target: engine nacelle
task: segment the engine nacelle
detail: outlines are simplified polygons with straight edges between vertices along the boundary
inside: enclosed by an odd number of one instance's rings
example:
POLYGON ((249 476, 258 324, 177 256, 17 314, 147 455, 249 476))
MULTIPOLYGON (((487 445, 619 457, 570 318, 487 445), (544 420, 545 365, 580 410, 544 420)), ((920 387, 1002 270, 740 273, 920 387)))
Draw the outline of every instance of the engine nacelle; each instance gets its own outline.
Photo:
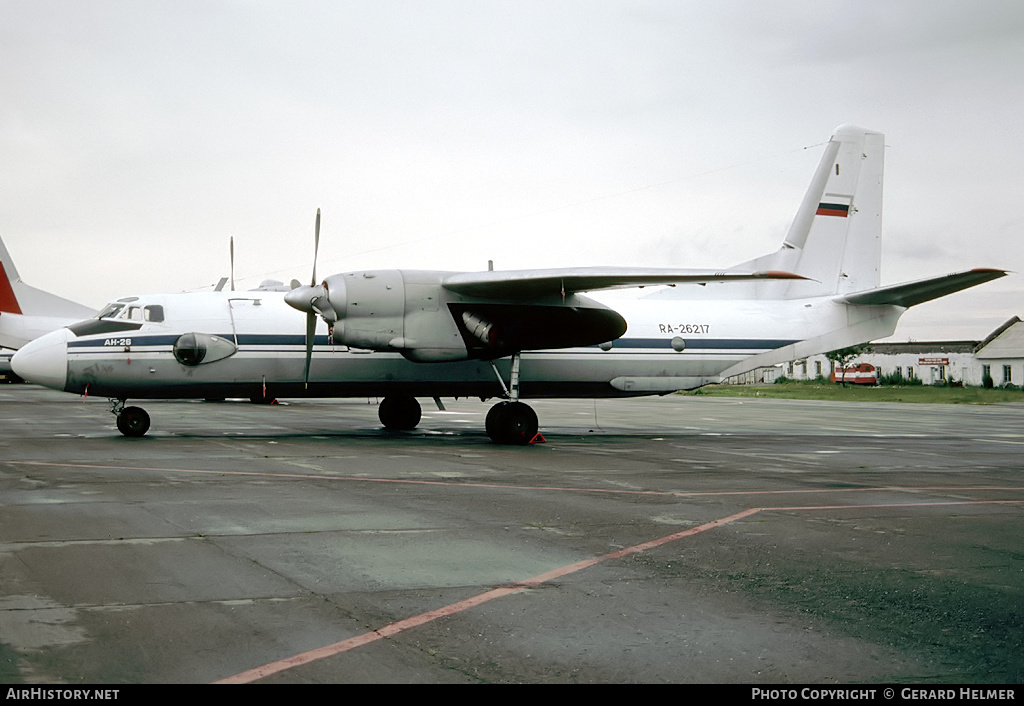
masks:
POLYGON ((446 295, 440 284, 445 273, 426 271, 376 270, 351 272, 330 276, 324 280, 329 302, 337 318, 333 331, 334 340, 352 347, 381 351, 393 350, 416 362, 431 362, 464 360, 470 357, 461 333, 443 301, 446 295))

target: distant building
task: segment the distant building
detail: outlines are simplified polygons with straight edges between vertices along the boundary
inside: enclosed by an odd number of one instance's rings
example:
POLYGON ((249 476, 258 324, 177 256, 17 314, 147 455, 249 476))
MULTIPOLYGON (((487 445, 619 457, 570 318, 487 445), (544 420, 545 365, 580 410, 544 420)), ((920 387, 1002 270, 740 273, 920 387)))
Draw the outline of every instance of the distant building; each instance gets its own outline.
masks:
MULTIPOLYGON (((870 344, 871 350, 854 359, 853 363, 870 363, 878 369, 879 378, 895 374, 906 379, 918 378, 925 384, 948 382, 981 387, 985 374, 989 375, 996 387, 1010 383, 1020 386, 1024 383, 1024 324, 1019 317, 1014 317, 998 328, 982 341, 947 341, 870 344)), ((824 354, 819 354, 771 368, 763 368, 729 380, 731 384, 771 383, 781 376, 798 380, 823 378, 827 381, 835 366, 824 354)))
POLYGON ((994 385, 1001 386, 1010 383, 1020 386, 1024 383, 1024 324, 1019 317, 1014 317, 983 341, 975 354, 984 371, 992 378, 994 385))

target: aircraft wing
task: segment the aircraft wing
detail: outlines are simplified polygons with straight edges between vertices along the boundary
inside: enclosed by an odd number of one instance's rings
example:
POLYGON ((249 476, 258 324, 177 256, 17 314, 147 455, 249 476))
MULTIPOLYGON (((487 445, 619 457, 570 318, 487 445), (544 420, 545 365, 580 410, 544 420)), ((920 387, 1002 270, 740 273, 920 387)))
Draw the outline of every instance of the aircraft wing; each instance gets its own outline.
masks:
POLYGON ((885 286, 837 297, 835 300, 855 305, 893 305, 906 308, 1008 275, 1008 271, 984 268, 976 268, 971 270, 894 285, 885 286))
POLYGON ((778 271, 714 271, 689 269, 638 268, 597 267, 585 268, 491 271, 450 274, 443 279, 442 286, 460 294, 493 298, 526 298, 544 295, 657 285, 672 285, 681 283, 702 284, 713 282, 746 281, 751 280, 806 279, 800 275, 778 271))

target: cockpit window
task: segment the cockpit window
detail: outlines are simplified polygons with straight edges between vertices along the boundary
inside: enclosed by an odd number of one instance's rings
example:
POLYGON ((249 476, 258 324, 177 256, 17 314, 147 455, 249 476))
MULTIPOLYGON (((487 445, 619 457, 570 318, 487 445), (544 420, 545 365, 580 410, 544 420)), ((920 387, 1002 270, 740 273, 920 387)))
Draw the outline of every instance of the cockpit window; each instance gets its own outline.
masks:
POLYGON ((160 305, 152 305, 142 306, 133 304, 128 306, 122 303, 112 303, 103 309, 95 318, 102 319, 118 319, 139 322, 149 322, 158 323, 164 321, 164 307, 160 305))
POLYGON ((119 312, 124 308, 123 304, 113 303, 115 304, 110 304, 101 311, 96 317, 100 319, 116 317, 119 312))

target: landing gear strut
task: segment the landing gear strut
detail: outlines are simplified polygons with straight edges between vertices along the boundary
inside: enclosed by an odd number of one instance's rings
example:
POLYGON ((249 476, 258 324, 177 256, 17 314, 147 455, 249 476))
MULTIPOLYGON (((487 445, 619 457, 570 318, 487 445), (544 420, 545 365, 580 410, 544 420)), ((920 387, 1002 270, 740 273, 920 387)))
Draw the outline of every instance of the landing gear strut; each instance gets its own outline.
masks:
POLYGON ((512 357, 510 384, 506 386, 493 360, 491 365, 499 381, 508 400, 497 403, 489 411, 486 417, 485 428, 488 435, 494 443, 505 445, 525 445, 531 443, 538 435, 539 422, 535 411, 529 406, 519 401, 520 353, 515 353, 512 357))
POLYGON ((144 409, 134 406, 126 407, 123 399, 111 401, 112 405, 111 411, 116 417, 116 424, 119 431, 126 437, 143 437, 150 427, 150 417, 144 409))

